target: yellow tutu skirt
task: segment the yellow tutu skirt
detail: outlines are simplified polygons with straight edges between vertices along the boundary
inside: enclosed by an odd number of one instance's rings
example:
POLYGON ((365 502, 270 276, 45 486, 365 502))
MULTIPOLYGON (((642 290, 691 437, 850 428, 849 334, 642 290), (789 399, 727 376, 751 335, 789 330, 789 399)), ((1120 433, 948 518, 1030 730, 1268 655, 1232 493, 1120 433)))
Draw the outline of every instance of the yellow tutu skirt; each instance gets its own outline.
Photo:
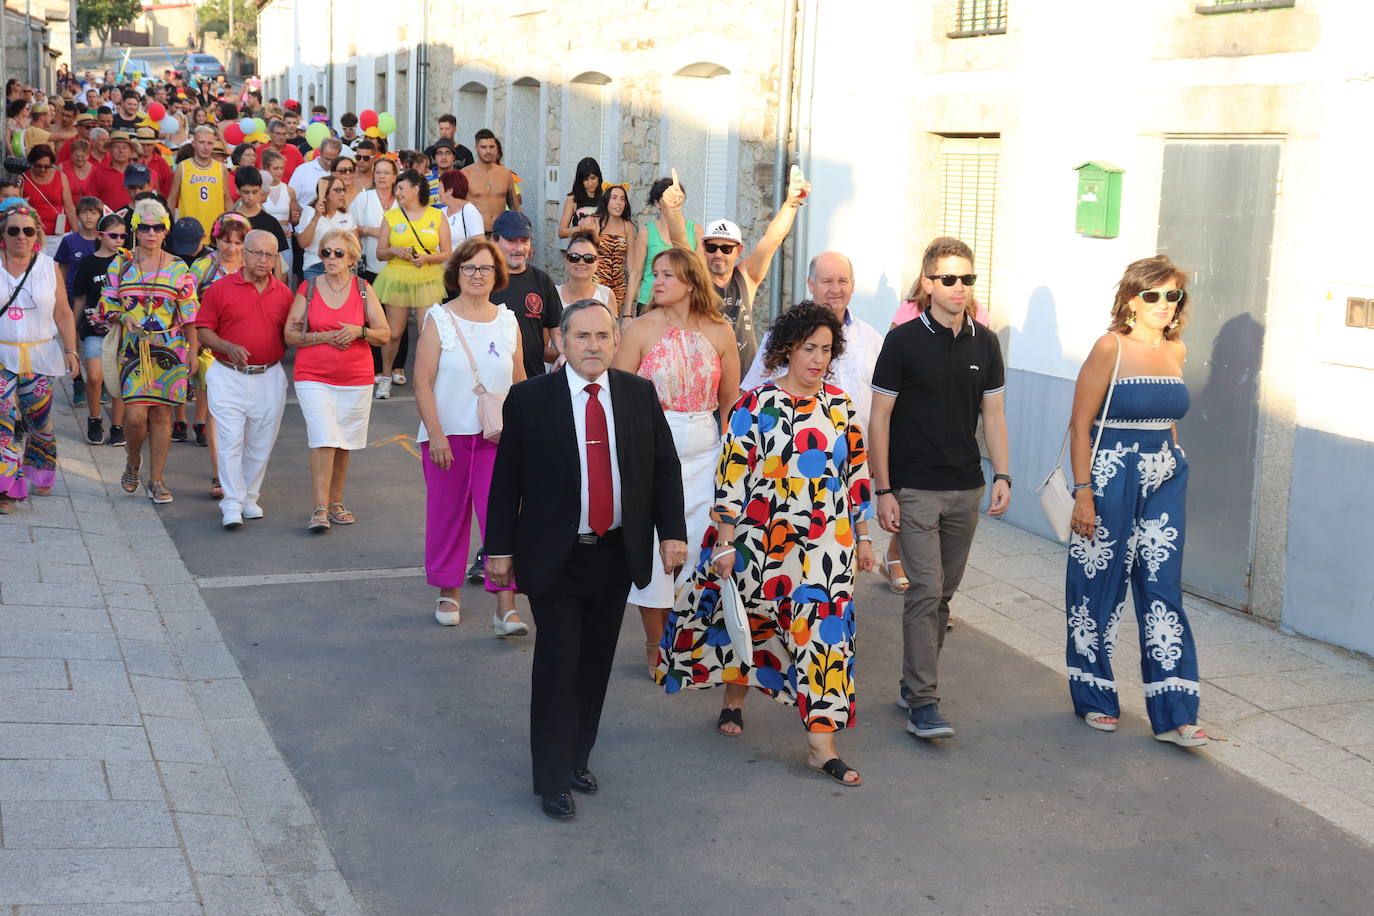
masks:
POLYGON ((425 308, 444 301, 447 297, 443 276, 444 266, 439 264, 416 268, 412 264, 392 259, 385 264, 372 285, 378 299, 383 305, 413 308, 425 308))

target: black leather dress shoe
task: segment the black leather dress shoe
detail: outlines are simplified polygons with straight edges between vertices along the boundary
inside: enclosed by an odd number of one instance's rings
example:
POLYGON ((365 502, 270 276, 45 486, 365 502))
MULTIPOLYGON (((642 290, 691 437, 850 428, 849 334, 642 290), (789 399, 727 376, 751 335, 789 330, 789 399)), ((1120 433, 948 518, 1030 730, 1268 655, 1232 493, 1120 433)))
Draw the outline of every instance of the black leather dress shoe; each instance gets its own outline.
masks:
POLYGON ((568 819, 573 817, 575 813, 575 804, 568 790, 560 790, 555 792, 548 793, 541 796, 541 807, 544 814, 555 819, 568 819))
POLYGON ((572 789, 584 794, 595 794, 598 790, 598 784, 594 775, 588 770, 574 770, 572 774, 570 785, 572 789))

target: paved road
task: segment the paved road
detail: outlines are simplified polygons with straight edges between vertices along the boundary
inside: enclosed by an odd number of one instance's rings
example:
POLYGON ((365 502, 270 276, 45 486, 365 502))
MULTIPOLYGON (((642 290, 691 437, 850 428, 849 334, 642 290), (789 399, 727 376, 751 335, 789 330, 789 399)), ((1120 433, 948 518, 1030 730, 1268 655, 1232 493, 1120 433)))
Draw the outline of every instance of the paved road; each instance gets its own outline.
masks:
MULTIPOLYGON (((201 499, 203 450, 176 445, 169 482, 179 497, 164 515, 287 762, 313 805, 340 868, 363 905, 375 914, 522 913, 757 912, 782 906, 796 912, 919 913, 1369 913, 1372 851, 1303 808, 1211 762, 1150 740, 1145 722, 1129 718, 1114 736, 1091 732, 1070 715, 1064 684, 1047 669, 967 626, 953 632, 945 655, 946 710, 961 732, 956 740, 928 745, 906 735, 892 698, 899 670, 898 600, 872 585, 862 592, 859 660, 860 726, 842 737, 841 750, 865 775, 865 786, 849 790, 809 773, 795 712, 754 695, 747 704, 745 737, 725 739, 711 729, 719 691, 666 697, 644 677, 638 618, 628 617, 593 766, 603 787, 568 825, 546 820, 530 793, 526 725, 531 641, 503 642, 492 638, 486 598, 470 587, 463 626, 440 629, 429 616, 433 593, 416 574, 383 579, 367 570, 415 568, 421 560, 422 495, 418 463, 399 442, 371 448, 354 461, 350 498, 361 524, 314 537, 303 531, 310 504, 303 422, 290 406, 262 499, 268 518, 224 534, 211 501, 201 499), (267 584, 226 588, 225 575, 279 575, 267 584)), ((375 405, 372 440, 415 432, 414 403, 398 400, 375 405)))

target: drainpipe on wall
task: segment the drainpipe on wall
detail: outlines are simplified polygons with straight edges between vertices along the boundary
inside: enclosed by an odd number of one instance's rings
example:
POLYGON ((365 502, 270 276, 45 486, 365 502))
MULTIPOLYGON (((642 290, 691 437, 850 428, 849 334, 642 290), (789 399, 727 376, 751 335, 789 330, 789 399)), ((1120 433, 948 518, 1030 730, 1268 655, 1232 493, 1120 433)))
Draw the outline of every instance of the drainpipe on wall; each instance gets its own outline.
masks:
MULTIPOLYGON (((794 79, 794 56, 797 16, 797 0, 783 0, 784 11, 783 16, 784 28, 779 75, 779 92, 775 134, 773 203, 774 213, 779 212, 786 199, 788 184, 788 148, 790 137, 794 79)), ((783 290, 783 246, 779 246, 770 264, 769 318, 775 318, 782 312, 783 290)), ((792 245, 793 257, 795 261, 795 245, 792 245)))
MULTIPOLYGON (((809 177, 812 173, 811 150, 811 101, 814 89, 815 67, 816 24, 819 19, 817 5, 819 0, 799 0, 801 7, 798 18, 799 54, 797 87, 794 99, 793 128, 796 137, 794 161, 798 163, 809 177)), ((807 295, 804 277, 806 258, 793 256, 789 286, 798 301, 807 295)), ((804 256, 805 245, 809 243, 810 208, 803 207, 791 233, 791 238, 803 240, 802 245, 793 242, 793 252, 801 248, 804 256)))
POLYGON ((416 71, 417 93, 413 131, 413 144, 422 149, 427 125, 427 101, 429 66, 428 48, 430 0, 421 0, 422 24, 421 35, 423 40, 416 45, 416 71))

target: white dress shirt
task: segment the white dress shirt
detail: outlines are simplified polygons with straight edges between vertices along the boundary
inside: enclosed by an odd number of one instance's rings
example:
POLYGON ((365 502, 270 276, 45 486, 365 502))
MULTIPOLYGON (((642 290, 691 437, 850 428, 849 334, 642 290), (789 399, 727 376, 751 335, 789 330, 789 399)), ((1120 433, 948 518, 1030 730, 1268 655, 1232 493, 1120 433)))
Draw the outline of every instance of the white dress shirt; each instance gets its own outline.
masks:
MULTIPOLYGON (((829 383, 839 388, 849 396, 858 416, 861 430, 867 434, 872 397, 872 380, 877 360, 882 348, 883 336, 870 325, 846 310, 844 321, 844 351, 834 365, 829 383)), ((786 365, 771 373, 764 368, 763 359, 769 337, 766 333, 740 386, 746 392, 787 371, 786 365)))
POLYGON ((621 492, 620 472, 617 459, 615 422, 609 388, 609 372, 604 372, 595 379, 585 380, 568 366, 564 371, 570 390, 572 402, 581 480, 580 488, 579 533, 591 533, 592 529, 588 521, 589 513, 589 485, 586 443, 586 410, 591 395, 585 390, 588 384, 600 384, 597 397, 605 413, 608 431, 612 486, 613 512, 612 529, 619 528, 622 523, 621 492))
POLYGON ((319 179, 327 174, 317 158, 310 161, 303 163, 295 169, 289 182, 289 186, 294 189, 298 205, 303 208, 310 208, 316 200, 316 186, 319 179))

